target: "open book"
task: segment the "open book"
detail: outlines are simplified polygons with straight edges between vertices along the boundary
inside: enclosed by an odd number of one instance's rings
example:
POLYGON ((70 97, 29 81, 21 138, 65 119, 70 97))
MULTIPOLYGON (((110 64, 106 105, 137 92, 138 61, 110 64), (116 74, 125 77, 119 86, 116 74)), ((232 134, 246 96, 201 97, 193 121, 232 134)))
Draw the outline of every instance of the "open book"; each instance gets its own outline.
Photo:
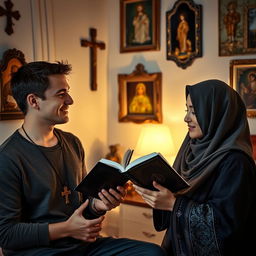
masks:
POLYGON ((123 158, 122 164, 110 160, 104 159, 99 160, 89 173, 75 189, 75 190, 83 193, 87 197, 89 196, 98 198, 98 193, 103 188, 107 190, 110 188, 116 189, 117 186, 122 186, 129 180, 139 186, 152 190, 156 190, 152 183, 155 181, 173 192, 176 192, 189 186, 189 184, 180 176, 160 153, 155 152, 141 157, 129 163, 133 152, 133 150, 127 150, 123 158))

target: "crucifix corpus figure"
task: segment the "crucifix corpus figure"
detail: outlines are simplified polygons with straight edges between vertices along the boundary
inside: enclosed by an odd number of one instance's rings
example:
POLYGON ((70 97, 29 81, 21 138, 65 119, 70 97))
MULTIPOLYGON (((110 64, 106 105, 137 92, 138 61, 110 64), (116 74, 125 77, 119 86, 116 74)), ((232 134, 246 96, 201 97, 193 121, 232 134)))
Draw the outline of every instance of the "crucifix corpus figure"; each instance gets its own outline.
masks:
POLYGON ((90 28, 90 31, 91 41, 86 40, 82 39, 81 42, 81 46, 84 47, 90 47, 90 66, 91 84, 91 90, 97 90, 97 48, 99 48, 102 50, 106 49, 105 48, 105 43, 103 42, 98 42, 96 41, 97 31, 95 28, 90 28))
POLYGON ((6 25, 5 32, 9 35, 11 35, 14 31, 12 26, 15 24, 12 22, 12 18, 19 20, 20 16, 20 15, 19 11, 12 11, 13 6, 13 2, 12 4, 11 0, 7 0, 4 2, 6 9, 4 9, 1 5, 0 8, 0 16, 6 15, 7 19, 7 23, 6 25))

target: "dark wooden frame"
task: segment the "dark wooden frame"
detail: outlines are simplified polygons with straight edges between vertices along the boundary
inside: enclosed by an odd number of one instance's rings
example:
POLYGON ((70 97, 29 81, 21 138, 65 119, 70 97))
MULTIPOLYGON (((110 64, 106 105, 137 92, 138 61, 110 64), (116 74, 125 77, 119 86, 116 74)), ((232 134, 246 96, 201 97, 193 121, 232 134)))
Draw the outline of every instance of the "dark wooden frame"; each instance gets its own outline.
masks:
POLYGON ((162 87, 162 73, 158 72, 159 73, 147 73, 144 69, 144 64, 137 64, 136 69, 130 74, 118 74, 119 92, 119 115, 118 113, 119 122, 124 122, 147 123, 162 123, 162 91, 161 93, 162 87), (138 83, 142 83, 146 86, 146 90, 150 89, 148 95, 151 101, 152 109, 152 113, 129 113, 129 105, 132 99, 129 95, 135 95, 135 88, 138 83))
POLYGON ((160 50, 160 0, 120 0, 120 53, 129 52, 147 51, 160 50), (133 36, 134 32, 132 23, 132 19, 136 13, 136 8, 139 4, 143 5, 146 13, 151 21, 149 27, 149 32, 150 40, 141 43, 131 42, 134 38, 133 36))
MULTIPOLYGON (((248 84, 248 75, 252 72, 256 74, 256 59, 239 59, 235 60, 231 60, 230 63, 230 85, 240 94, 246 105, 247 107, 246 101, 246 99, 243 92, 242 85, 244 84, 246 87, 248 84)), ((254 108, 247 108, 247 116, 255 118, 256 116, 256 106, 254 110, 254 108)), ((256 96, 255 98, 255 106, 256 104, 256 96)))
POLYGON ((256 27, 254 31, 250 31, 250 28, 249 30, 252 21, 252 17, 249 16, 252 16, 254 12, 254 22, 256 22, 256 4, 252 4, 254 5, 250 5, 246 6, 245 12, 245 16, 244 29, 245 33, 244 48, 245 48, 247 53, 249 54, 254 53, 256 53, 256 27))
MULTIPOLYGON (((253 9, 254 15, 254 19, 256 19, 256 9, 255 0, 239 0, 235 1, 237 5, 235 10, 239 13, 240 20, 237 24, 235 31, 236 31, 235 36, 235 41, 230 41, 228 37, 226 27, 224 23, 224 19, 227 13, 228 4, 232 2, 231 0, 219 0, 218 3, 219 14, 218 15, 219 39, 219 56, 226 56, 243 55, 256 53, 256 38, 253 43, 255 46, 255 48, 250 41, 251 36, 249 32, 249 27, 251 19, 249 17, 249 15, 253 9)), ((256 29, 255 31, 255 37, 256 35, 256 29)))
POLYGON ((172 9, 166 12, 166 24, 167 28, 166 32, 167 42, 167 60, 172 60, 180 67, 184 69, 191 65, 195 58, 202 57, 202 6, 194 3, 193 0, 177 0, 172 9), (185 20, 186 20, 189 27, 186 43, 189 49, 184 52, 181 51, 177 37, 177 31, 181 14, 182 15, 185 16, 185 20))
POLYGON ((253 159, 256 160, 256 135, 251 135, 250 138, 251 136, 251 140, 253 151, 253 159))
MULTIPOLYGON (((9 107, 5 105, 6 98, 6 90, 9 90, 9 84, 8 86, 10 79, 11 67, 16 66, 16 68, 18 68, 25 64, 25 59, 24 55, 21 51, 14 48, 8 50, 4 52, 2 60, 0 66, 0 75, 1 87, 0 94, 1 92, 0 120, 7 120, 22 119, 24 116, 22 112, 17 108, 11 109, 13 107, 9 107)), ((11 97, 11 95, 9 92, 8 96, 11 97)))

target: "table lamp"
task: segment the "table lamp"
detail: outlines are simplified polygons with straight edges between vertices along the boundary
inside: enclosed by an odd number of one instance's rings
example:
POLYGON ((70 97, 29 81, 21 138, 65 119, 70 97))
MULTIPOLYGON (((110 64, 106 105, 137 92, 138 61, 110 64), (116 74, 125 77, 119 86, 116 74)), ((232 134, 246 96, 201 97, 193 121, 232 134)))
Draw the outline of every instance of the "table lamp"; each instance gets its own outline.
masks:
POLYGON ((134 153, 136 157, 139 157, 154 152, 158 152, 162 154, 170 164, 172 164, 174 160, 174 146, 170 130, 168 126, 167 125, 155 124, 145 124, 147 125, 143 125, 138 141, 135 147, 134 153))

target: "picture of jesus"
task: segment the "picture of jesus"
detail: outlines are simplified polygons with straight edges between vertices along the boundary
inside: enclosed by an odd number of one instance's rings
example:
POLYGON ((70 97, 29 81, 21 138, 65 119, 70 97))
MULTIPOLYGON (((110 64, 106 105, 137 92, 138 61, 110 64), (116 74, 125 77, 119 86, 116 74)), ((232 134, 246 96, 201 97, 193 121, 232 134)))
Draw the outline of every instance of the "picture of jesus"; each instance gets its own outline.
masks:
POLYGON ((151 101, 149 97, 146 92, 146 86, 144 83, 140 82, 141 83, 137 83, 136 88, 136 92, 129 105, 129 113, 134 113, 151 114, 153 110, 151 101))

